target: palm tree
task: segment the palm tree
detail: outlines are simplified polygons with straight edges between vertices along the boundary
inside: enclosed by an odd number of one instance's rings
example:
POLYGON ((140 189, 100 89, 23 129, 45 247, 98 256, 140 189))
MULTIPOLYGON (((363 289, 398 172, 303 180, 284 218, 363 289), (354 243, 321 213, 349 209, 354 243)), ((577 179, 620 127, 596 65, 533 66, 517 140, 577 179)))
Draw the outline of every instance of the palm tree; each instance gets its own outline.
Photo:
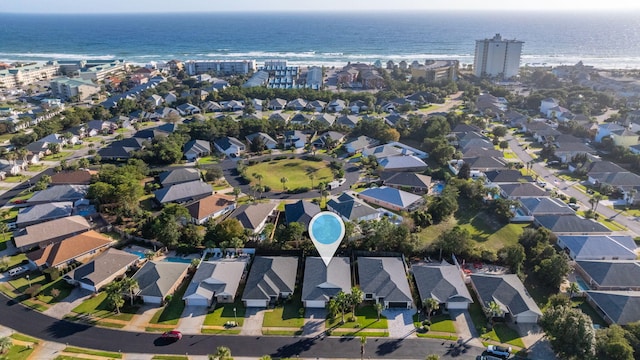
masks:
POLYGON ((429 322, 431 322, 431 317, 433 312, 438 310, 440 305, 439 306, 439 302, 436 299, 432 298, 428 298, 423 300, 423 307, 424 307, 427 314, 427 319, 428 317, 429 322))
POLYGON ((593 198, 595 201, 594 213, 595 212, 597 212, 597 208, 599 203, 603 198, 604 197, 600 194, 598 193, 594 195, 593 198))
POLYGON ((253 175, 256 180, 258 180, 258 185, 261 186, 261 181, 263 180, 264 176, 262 174, 258 173, 257 173, 253 175))
POLYGON ((130 301, 131 306, 133 307, 134 299, 134 292, 138 287, 139 286, 137 280, 129 277, 125 277, 121 282, 122 289, 127 292, 129 293, 130 301))
POLYGON ((112 305, 113 305, 117 314, 120 314, 120 309, 124 304, 124 300, 121 293, 122 291, 122 286, 120 282, 114 282, 105 287, 105 291, 107 294, 107 301, 112 305))
POLYGON ((1 232, 3 237, 3 241, 6 241, 6 232, 10 231, 9 227, 8 227, 7 223, 3 222, 0 222, 0 232, 1 232))
POLYGON ((591 211, 594 211, 594 207, 596 202, 595 197, 594 199, 593 197, 588 200, 591 206, 591 211))
POLYGON ((571 282, 568 288, 569 296, 569 298, 572 298, 574 294, 580 292, 580 288, 577 282, 571 282))
POLYGON ((349 305, 350 303, 352 313, 354 317, 356 316, 355 309, 356 311, 356 307, 362 303, 364 299, 364 295, 362 291, 358 288, 356 287, 352 287, 351 292, 349 296, 349 305))
POLYGON ((314 183, 315 175, 312 173, 309 174, 309 178, 311 181, 311 189, 315 188, 314 187, 314 183))
POLYGON ((21 149, 17 149, 16 152, 17 156, 19 156, 24 162, 26 165, 28 158, 28 150, 24 148, 19 148, 21 149))
POLYGON ((3 337, 1 338, 0 339, 0 354, 4 354, 8 352, 9 350, 13 345, 11 338, 7 337, 3 337))
POLYGON ((367 342, 367 338, 365 336, 361 336, 360 339, 360 344, 361 360, 365 359, 364 358, 365 350, 365 346, 367 342))
POLYGON ((232 360, 231 351, 228 347, 222 346, 218 346, 216 349, 216 353, 208 356, 209 360, 232 360))
POLYGON ((491 322, 492 326, 494 322, 494 318, 497 317, 502 316, 503 312, 504 313, 499 304, 494 301, 491 301, 488 305, 488 307, 484 309, 486 314, 490 317, 491 322))
POLYGON ((239 201, 238 200, 238 198, 241 192, 241 189, 238 187, 234 187, 232 192, 235 198, 235 202, 239 201))
POLYGON ((349 302, 349 298, 347 294, 342 291, 341 291, 336 295, 335 299, 338 307, 341 312, 341 321, 344 325, 345 321, 345 318, 344 320, 345 314, 345 308, 348 306, 349 302))
POLYGON ((377 319, 379 322, 381 315, 381 314, 384 308, 383 304, 376 302, 375 306, 374 306, 377 313, 377 319))
POLYGON ((282 177, 280 180, 281 184, 282 182, 283 187, 283 191, 287 190, 286 189, 286 185, 284 185, 288 182, 288 178, 286 177, 282 177))

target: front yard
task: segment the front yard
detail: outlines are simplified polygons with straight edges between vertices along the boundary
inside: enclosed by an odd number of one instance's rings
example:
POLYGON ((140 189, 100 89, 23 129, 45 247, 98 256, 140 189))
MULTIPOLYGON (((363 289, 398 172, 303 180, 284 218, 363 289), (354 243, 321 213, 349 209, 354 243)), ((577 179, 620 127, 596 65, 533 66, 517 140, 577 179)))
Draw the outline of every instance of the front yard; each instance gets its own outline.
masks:
POLYGON ((238 323, 238 326, 242 326, 244 322, 245 310, 246 310, 241 301, 236 303, 228 304, 217 304, 214 310, 210 311, 206 316, 203 325, 206 326, 211 326, 222 327, 229 323, 236 322, 238 323), (234 307, 235 309, 235 316, 234 313, 234 307))
POLYGON ((184 309, 185 303, 182 298, 192 278, 189 275, 183 282, 173 296, 170 302, 156 312, 149 322, 149 324, 164 325, 177 325, 184 309))
POLYGON ((107 296, 106 292, 102 292, 86 300, 81 304, 72 310, 71 317, 77 319, 81 319, 83 318, 91 322, 94 322, 100 325, 111 327, 123 327, 131 320, 138 310, 137 306, 131 307, 129 302, 125 302, 124 306, 120 310, 119 314, 116 313, 114 308, 107 300, 107 296))
POLYGON ((342 317, 340 313, 336 315, 334 319, 328 318, 325 323, 326 329, 330 331, 332 335, 359 336, 388 336, 388 320, 382 315, 380 316, 380 320, 378 320, 377 312, 373 306, 364 306, 356 309, 356 313, 355 320, 351 312, 345 313, 345 323, 341 324, 342 317))

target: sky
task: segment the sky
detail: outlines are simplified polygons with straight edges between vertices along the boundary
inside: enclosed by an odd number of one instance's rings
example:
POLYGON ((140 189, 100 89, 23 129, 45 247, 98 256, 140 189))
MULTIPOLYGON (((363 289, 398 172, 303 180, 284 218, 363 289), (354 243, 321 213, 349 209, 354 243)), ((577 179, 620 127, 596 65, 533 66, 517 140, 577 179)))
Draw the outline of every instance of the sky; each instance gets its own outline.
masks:
POLYGON ((635 11, 640 10, 640 2, 629 0, 529 0, 525 1, 513 0, 457 0, 453 1, 443 0, 331 0, 279 0, 275 1, 253 0, 128 0, 0 0, 0 13, 117 13, 186 12, 256 11, 364 11, 449 10, 497 10, 562 11, 573 10, 588 11, 592 10, 635 11))

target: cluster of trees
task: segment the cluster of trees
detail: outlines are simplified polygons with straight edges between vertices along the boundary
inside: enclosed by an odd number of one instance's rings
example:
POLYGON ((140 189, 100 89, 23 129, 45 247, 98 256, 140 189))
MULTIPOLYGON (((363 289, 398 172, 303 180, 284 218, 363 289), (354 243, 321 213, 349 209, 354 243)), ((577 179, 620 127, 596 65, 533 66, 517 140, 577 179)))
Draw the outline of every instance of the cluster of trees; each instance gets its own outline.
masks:
POLYGON ((386 217, 376 222, 363 222, 360 226, 363 237, 353 246, 358 249, 373 251, 391 251, 400 252, 408 254, 415 252, 420 246, 420 241, 415 233, 412 233, 408 225, 404 223, 396 225, 391 222, 386 217))
POLYGON ((103 211, 122 216, 130 216, 136 214, 140 211, 139 200, 144 193, 144 188, 141 181, 146 177, 149 171, 147 165, 142 160, 136 159, 130 159, 125 165, 119 166, 108 164, 103 165, 97 177, 97 181, 90 185, 88 193, 88 197, 100 206, 103 211))
MULTIPOLYGON (((571 269, 567 255, 563 252, 556 251, 554 245, 557 239, 555 235, 545 228, 532 229, 526 228, 517 241, 525 250, 526 258, 524 261, 528 268, 533 269, 533 273, 538 281, 550 289, 558 289, 571 269)), ((521 269, 523 265, 516 263, 521 254, 516 251, 511 251, 506 253, 506 255, 515 255, 506 259, 506 261, 513 264, 516 269, 521 269)))
POLYGON ((357 287, 353 287, 349 294, 342 291, 338 292, 328 303, 328 309, 330 317, 333 318, 339 313, 341 314, 341 322, 344 323, 345 321, 345 314, 349 311, 351 312, 353 317, 353 321, 355 321, 356 312, 356 308, 362 303, 364 299, 364 295, 362 291, 357 287))
POLYGON ((133 306, 134 296, 134 291, 138 288, 138 284, 136 280, 132 278, 125 277, 122 280, 113 282, 109 284, 105 287, 105 292, 107 295, 107 302, 113 306, 115 310, 119 315, 121 309, 124 305, 125 301, 123 295, 127 294, 131 302, 131 306, 133 306))
MULTIPOLYGON (((104 108, 100 107, 96 107, 89 109, 75 107, 63 111, 60 115, 57 115, 48 120, 43 121, 32 127, 33 132, 28 134, 17 134, 10 140, 11 144, 17 147, 23 147, 48 135, 55 133, 59 133, 72 127, 77 126, 88 121, 103 115, 102 111, 104 108)), ((31 122, 31 118, 24 118, 25 123, 31 122)))
POLYGON ((146 143, 144 148, 134 153, 133 156, 140 159, 149 164, 172 164, 177 162, 182 158, 183 154, 182 150, 184 146, 189 140, 189 136, 181 133, 173 133, 165 137, 154 138, 150 143, 146 143))

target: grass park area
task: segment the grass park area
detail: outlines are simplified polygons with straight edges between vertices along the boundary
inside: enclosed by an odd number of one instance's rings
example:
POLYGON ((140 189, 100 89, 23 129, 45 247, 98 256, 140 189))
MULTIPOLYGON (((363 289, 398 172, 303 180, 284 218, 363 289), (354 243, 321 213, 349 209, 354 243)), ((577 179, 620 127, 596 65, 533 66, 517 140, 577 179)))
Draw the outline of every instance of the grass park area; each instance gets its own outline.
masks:
POLYGON ((260 183, 264 186, 268 186, 272 189, 282 189, 283 185, 281 180, 284 176, 287 180, 285 184, 286 188, 293 189, 303 187, 312 187, 312 182, 309 175, 314 174, 313 185, 314 187, 321 181, 328 182, 333 180, 333 174, 327 163, 323 161, 311 161, 300 159, 285 159, 281 160, 273 160, 259 163, 247 167, 246 172, 253 180, 253 183, 259 183, 254 174, 259 174, 263 177, 260 183))

